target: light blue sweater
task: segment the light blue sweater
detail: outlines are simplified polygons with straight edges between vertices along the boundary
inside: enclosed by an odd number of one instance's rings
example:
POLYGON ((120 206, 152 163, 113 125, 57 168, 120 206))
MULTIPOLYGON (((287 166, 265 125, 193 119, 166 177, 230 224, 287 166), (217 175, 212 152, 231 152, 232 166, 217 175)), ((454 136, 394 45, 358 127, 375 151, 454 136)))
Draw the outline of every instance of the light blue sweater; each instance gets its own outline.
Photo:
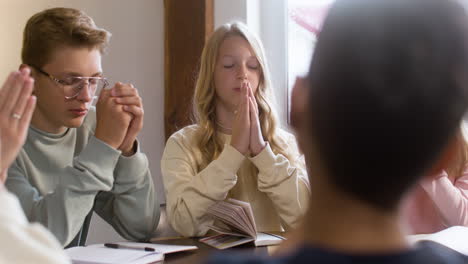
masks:
POLYGON ((87 234, 90 218, 86 216, 93 210, 107 222, 112 225, 117 232, 125 238, 131 240, 146 240, 150 238, 155 230, 159 221, 159 208, 146 156, 138 150, 133 156, 129 157, 122 156, 120 152, 94 137, 96 118, 95 109, 91 109, 80 128, 69 128, 65 133, 59 135, 46 133, 30 126, 26 142, 15 162, 9 170, 6 185, 8 189, 19 197, 21 204, 26 215, 31 222, 40 222, 50 230, 64 246, 70 247, 84 244, 87 234))

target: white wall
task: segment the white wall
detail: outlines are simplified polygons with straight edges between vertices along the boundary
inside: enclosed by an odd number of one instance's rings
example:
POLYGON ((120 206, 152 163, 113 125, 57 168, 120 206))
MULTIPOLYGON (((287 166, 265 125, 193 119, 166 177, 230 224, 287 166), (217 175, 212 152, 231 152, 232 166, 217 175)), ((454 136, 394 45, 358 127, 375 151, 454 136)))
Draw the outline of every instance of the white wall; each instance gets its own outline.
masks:
MULTIPOLYGON (((287 129, 288 111, 288 85, 287 62, 287 19, 286 14, 287 1, 281 0, 261 0, 257 15, 260 21, 261 34, 260 35, 264 44, 269 62, 273 85, 274 85, 277 108, 277 112, 282 126, 287 129)), ((255 5, 249 8, 256 9, 255 5)))
MULTIPOLYGON (((20 54, 23 28, 28 18, 35 13, 47 8, 62 6, 77 8, 83 10, 93 18, 98 26, 105 28, 113 34, 108 53, 103 59, 103 67, 105 75, 112 81, 132 82, 138 89, 143 99, 145 111, 145 122, 144 127, 139 137, 143 151, 147 154, 160 201, 164 198, 160 172, 160 161, 164 145, 164 124, 163 120, 164 102, 163 70, 164 64, 164 13, 162 0, 140 0, 136 1, 120 0, 83 0, 79 1, 67 0, 0 0, 0 59, 0 81, 2 82, 11 70, 17 69, 20 63, 20 54)), ((94 215, 87 243, 103 242, 121 240, 117 233, 96 215, 94 215)))
MULTIPOLYGON (((214 0, 214 24, 216 28, 225 23, 230 22, 234 20, 239 20, 245 22, 247 21, 247 0, 214 0)), ((249 0, 252 1, 254 0, 249 0)))

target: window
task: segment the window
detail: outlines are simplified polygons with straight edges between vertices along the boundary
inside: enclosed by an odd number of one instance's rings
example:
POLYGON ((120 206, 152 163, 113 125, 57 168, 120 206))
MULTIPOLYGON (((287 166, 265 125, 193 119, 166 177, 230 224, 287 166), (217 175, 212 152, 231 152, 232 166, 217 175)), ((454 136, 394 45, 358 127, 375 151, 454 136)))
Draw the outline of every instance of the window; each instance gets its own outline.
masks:
POLYGON ((313 53, 313 49, 316 42, 318 32, 329 7, 333 0, 316 0, 312 1, 308 0, 288 0, 287 24, 288 60, 288 98, 290 98, 290 94, 296 78, 298 76, 302 76, 307 73, 313 53))
POLYGON ((246 21, 248 26, 252 28, 260 37, 265 47, 272 77, 277 110, 283 128, 288 129, 290 105, 290 92, 297 76, 304 75, 308 70, 317 33, 330 6, 335 0, 235 0, 215 0, 216 20, 218 25, 236 18, 246 21))

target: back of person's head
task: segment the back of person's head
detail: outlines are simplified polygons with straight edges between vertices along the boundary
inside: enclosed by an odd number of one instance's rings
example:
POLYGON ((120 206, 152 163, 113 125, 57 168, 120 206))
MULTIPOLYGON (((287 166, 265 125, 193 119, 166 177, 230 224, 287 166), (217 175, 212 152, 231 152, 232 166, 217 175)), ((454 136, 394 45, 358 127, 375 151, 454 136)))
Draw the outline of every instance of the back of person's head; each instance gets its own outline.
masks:
POLYGON ((29 19, 24 29, 22 53, 22 63, 35 66, 40 68, 49 62, 55 50, 65 47, 74 47, 81 48, 98 49, 103 53, 108 43, 110 37, 110 33, 97 27, 92 19, 82 11, 70 8, 54 8, 45 10, 34 15, 29 19))
POLYGON ((312 144, 326 173, 327 179, 339 191, 379 209, 391 210, 396 208, 403 194, 433 165, 456 132, 468 102, 466 86, 468 64, 466 24, 464 9, 456 2, 448 0, 337 0, 329 11, 318 39, 308 78, 309 82, 309 110, 311 114, 308 118, 312 144))

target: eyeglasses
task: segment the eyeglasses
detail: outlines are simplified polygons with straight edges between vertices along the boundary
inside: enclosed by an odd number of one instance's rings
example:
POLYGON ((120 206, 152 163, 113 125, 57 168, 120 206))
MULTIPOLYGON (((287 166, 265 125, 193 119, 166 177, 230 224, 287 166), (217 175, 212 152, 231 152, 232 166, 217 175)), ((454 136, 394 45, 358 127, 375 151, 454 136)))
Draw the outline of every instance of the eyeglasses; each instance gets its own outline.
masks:
POLYGON ((108 86, 109 84, 106 78, 100 77, 81 77, 75 76, 71 77, 67 77, 63 79, 59 79, 37 67, 32 67, 42 74, 46 76, 63 88, 64 94, 66 99, 71 99, 76 97, 87 84, 88 90, 93 97, 96 91, 100 91, 108 86))

